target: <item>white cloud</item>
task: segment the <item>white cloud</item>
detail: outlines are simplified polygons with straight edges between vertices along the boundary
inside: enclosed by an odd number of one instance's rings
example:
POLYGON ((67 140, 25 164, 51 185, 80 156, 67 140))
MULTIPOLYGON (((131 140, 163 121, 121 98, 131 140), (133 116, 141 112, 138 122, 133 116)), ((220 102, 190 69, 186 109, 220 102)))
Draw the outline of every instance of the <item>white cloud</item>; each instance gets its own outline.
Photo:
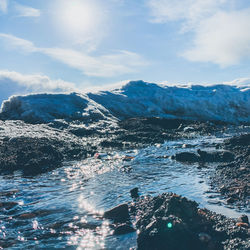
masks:
POLYGON ((137 71, 140 67, 147 65, 147 62, 139 55, 135 53, 127 51, 118 51, 112 54, 108 54, 99 56, 92 56, 83 52, 77 50, 60 48, 39 48, 35 46, 32 42, 8 34, 4 34, 0 33, 0 37, 6 42, 9 48, 15 48, 23 51, 27 53, 33 53, 35 52, 44 54, 52 58, 73 68, 80 70, 84 74, 88 76, 111 77, 129 73, 137 71))
POLYGON ((67 92, 78 91, 74 83, 67 82, 62 80, 51 80, 48 76, 36 74, 31 75, 27 75, 21 74, 17 72, 11 71, 5 71, 1 70, 0 73, 0 103, 7 98, 12 95, 22 94, 35 93, 50 93, 63 92, 67 92))
POLYGON ((110 77, 120 75, 137 71, 138 67, 144 66, 146 63, 138 54, 127 51, 119 51, 113 54, 104 55, 100 56, 91 56, 81 52, 74 50, 70 49, 52 48, 45 48, 40 51, 59 61, 73 68, 75 68, 83 72, 83 74, 90 76, 105 77, 110 77))
POLYGON ((192 46, 180 55, 191 61, 202 62, 210 62, 225 67, 239 63, 245 58, 250 58, 250 8, 240 9, 237 5, 238 2, 233 0, 185 0, 181 1, 177 0, 149 0, 148 4, 151 9, 153 18, 152 22, 165 23, 171 21, 179 21, 181 25, 180 30, 193 33, 193 37, 192 46))
POLYGON ((29 91, 40 92, 46 92, 50 91, 54 92, 54 91, 58 92, 63 91, 72 91, 76 90, 76 88, 74 84, 69 82, 66 82, 62 80, 51 80, 48 76, 36 74, 30 75, 26 75, 13 71, 0 71, 0 84, 7 80, 10 81, 14 82, 20 86, 26 87, 29 91))
POLYGON ((202 21, 195 31, 196 33, 195 35, 193 48, 186 51, 183 55, 186 58, 191 61, 212 62, 224 67, 240 63, 241 60, 250 56, 250 9, 242 10, 230 12, 219 12, 211 17, 202 21))
POLYGON ((0 12, 7 13, 8 7, 8 1, 6 0, 0 0, 0 12))
POLYGON ((26 6, 19 4, 16 3, 15 5, 15 9, 18 14, 19 17, 39 17, 41 14, 39 9, 31 8, 33 7, 26 6))

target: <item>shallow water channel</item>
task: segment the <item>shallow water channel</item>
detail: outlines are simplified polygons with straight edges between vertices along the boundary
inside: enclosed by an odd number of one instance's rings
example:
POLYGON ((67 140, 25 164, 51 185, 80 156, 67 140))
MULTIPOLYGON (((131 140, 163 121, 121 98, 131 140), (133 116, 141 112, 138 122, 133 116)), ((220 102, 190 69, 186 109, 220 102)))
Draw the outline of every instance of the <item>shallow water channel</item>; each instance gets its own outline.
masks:
POLYGON ((213 149, 213 144, 223 140, 212 136, 195 139, 168 142, 136 150, 115 152, 105 155, 101 159, 89 158, 79 162, 66 162, 62 168, 33 177, 23 177, 18 171, 13 175, 0 176, 0 202, 10 202, 9 207, 4 208, 0 207, 0 245, 14 249, 29 249, 34 248, 45 249, 127 249, 136 246, 136 232, 121 236, 112 236, 112 229, 109 225, 111 221, 101 219, 100 213, 121 203, 131 201, 130 190, 135 187, 139 188, 140 195, 155 195, 165 192, 175 192, 198 202, 201 206, 231 217, 238 217, 241 212, 225 206, 219 195, 209 190, 209 184, 208 171, 213 171, 213 165, 207 165, 200 168, 198 164, 182 164, 170 159, 169 156, 182 151, 194 151, 199 148, 209 150, 213 149), (124 156, 129 156, 128 159, 124 160, 124 156))

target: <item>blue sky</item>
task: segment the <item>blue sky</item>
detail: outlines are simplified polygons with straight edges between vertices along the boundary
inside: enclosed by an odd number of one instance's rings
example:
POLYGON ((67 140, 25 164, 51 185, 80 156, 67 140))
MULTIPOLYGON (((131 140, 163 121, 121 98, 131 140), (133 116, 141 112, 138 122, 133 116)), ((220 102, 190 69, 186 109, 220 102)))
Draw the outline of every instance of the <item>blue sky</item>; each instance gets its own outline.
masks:
POLYGON ((79 89, 83 90, 127 80, 133 80, 140 79, 151 82, 185 83, 189 82, 200 83, 217 83, 230 81, 243 78, 246 82, 250 77, 250 1, 246 0, 70 0, 0 0, 0 89, 8 95, 14 93, 16 87, 20 93, 30 91, 58 91, 79 89))

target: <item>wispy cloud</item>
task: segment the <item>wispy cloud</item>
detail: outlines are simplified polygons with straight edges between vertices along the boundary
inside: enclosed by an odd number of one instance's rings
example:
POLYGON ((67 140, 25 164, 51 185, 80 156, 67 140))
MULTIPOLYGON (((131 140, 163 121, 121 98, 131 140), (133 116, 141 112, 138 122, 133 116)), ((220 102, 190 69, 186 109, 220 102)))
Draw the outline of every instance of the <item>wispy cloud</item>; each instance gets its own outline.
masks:
POLYGON ((34 45, 33 43, 27 40, 19 38, 10 34, 0 33, 0 40, 1 38, 4 42, 5 40, 5 46, 10 49, 16 49, 16 48, 20 49, 24 52, 30 53, 35 52, 38 50, 34 45))
POLYGON ((7 13, 8 7, 8 0, 0 0, 0 12, 7 13))
POLYGON ((148 5, 151 9, 152 13, 152 17, 151 21, 158 23, 164 23, 170 21, 179 21, 179 20, 183 21, 184 26, 189 25, 195 24, 206 17, 212 14, 220 8, 224 6, 224 4, 229 0, 181 0, 183 1, 177 0, 149 0, 148 5))
POLYGON ((181 1, 175 0, 149 0, 147 5, 151 8, 152 14, 151 22, 164 23, 171 21, 176 21, 180 22, 180 31, 193 32, 193 42, 192 46, 182 53, 179 54, 190 61, 199 62, 210 62, 225 67, 239 63, 245 58, 250 58, 250 8, 240 9, 241 8, 236 9, 237 5, 237 2, 232 0, 185 0, 181 1))
POLYGON ((16 3, 15 5, 15 9, 16 11, 18 16, 21 17, 39 17, 41 14, 39 9, 37 9, 27 6, 16 3))
POLYGON ((80 70, 83 74, 88 76, 107 77, 111 77, 129 73, 137 72, 140 68, 145 66, 148 64, 144 58, 137 54, 129 51, 118 51, 111 54, 107 54, 98 56, 93 56, 77 50, 61 48, 41 48, 37 47, 31 42, 27 40, 16 37, 12 35, 0 33, 0 38, 6 42, 6 44, 9 48, 16 49, 23 51, 27 53, 41 53, 46 55, 56 60, 73 68, 80 70))

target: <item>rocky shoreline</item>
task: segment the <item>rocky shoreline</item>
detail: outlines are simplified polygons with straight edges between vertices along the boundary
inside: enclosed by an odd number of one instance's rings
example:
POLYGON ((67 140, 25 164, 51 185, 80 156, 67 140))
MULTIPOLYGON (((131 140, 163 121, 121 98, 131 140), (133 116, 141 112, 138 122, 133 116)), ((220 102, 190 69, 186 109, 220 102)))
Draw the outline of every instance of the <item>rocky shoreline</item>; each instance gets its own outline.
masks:
POLYGON ((63 161, 82 159, 91 156, 100 151, 108 151, 112 148, 113 149, 140 148, 157 143, 162 143, 167 140, 191 138, 200 134, 208 134, 223 130, 225 124, 217 124, 209 122, 200 122, 175 119, 151 118, 133 118, 119 122, 117 130, 112 129, 104 133, 98 130, 92 129, 85 129, 79 125, 60 122, 56 121, 49 124, 31 124, 20 121, 0 121, 0 172, 12 172, 16 170, 23 170, 27 173, 33 174, 54 169, 61 166, 63 161))
MULTIPOLYGON (((100 131, 83 129, 79 126, 66 123, 58 128, 58 122, 47 124, 30 124, 19 121, 0 121, 0 173, 10 173, 17 170, 21 170, 25 175, 33 175, 52 170, 63 165, 64 161, 78 160, 92 156, 97 152, 108 152, 115 149, 125 149, 140 148, 157 143, 162 143, 167 140, 187 139, 199 136, 207 136, 217 133, 222 133, 226 130, 227 124, 219 122, 201 122, 176 119, 152 118, 131 118, 120 122, 117 129, 102 133, 100 131)), ((215 174, 211 178, 211 185, 217 191, 219 191, 226 200, 228 204, 247 207, 248 203, 250 190, 249 179, 250 173, 249 169, 250 155, 250 138, 249 133, 228 139, 224 143, 215 145, 216 150, 209 152, 203 151, 199 149, 195 152, 183 152, 171 157, 172 159, 189 164, 196 163, 203 165, 207 163, 217 163, 215 174)))
MULTIPOLYGON (((61 167, 65 161, 79 160, 93 156, 99 152, 107 152, 118 149, 133 149, 173 140, 181 140, 204 136, 208 136, 223 133, 229 125, 217 122, 202 122, 177 119, 149 118, 132 118, 118 122, 117 129, 111 129, 105 132, 83 128, 78 124, 70 124, 57 121, 49 124, 30 124, 19 121, 0 121, 0 174, 12 173, 19 170, 25 175, 35 175, 61 167)), ((237 221, 214 213, 206 209, 199 209, 197 203, 172 193, 165 193, 155 197, 147 196, 140 198, 136 189, 131 193, 135 201, 105 212, 104 217, 111 220, 115 235, 133 232, 137 230, 137 239, 138 249, 171 249, 186 250, 200 249, 204 250, 231 249, 249 249, 249 223, 247 217, 242 217, 237 221)), ((211 188, 219 192, 227 203, 235 207, 248 209, 249 203, 249 188, 250 136, 249 132, 225 140, 221 143, 213 145, 213 151, 206 151, 195 148, 195 151, 179 153, 170 157, 174 160, 190 164, 197 164, 201 166, 211 163, 216 165, 214 173, 210 178, 211 182, 211 188)), ((11 204, 0 203, 0 209, 11 206, 11 204)), ((189 147, 183 144, 183 148, 189 147)))
POLYGON ((222 194, 228 204, 233 204, 239 207, 249 207, 250 193, 250 182, 249 184, 250 176, 250 134, 242 134, 244 135, 237 136, 227 140, 220 147, 234 153, 236 155, 235 160, 229 163, 220 164, 216 168, 215 175, 212 176, 211 182, 212 186, 222 194))
POLYGON ((250 248, 250 238, 248 217, 244 215, 237 220, 228 218, 205 209, 198 208, 198 204, 185 198, 173 193, 164 193, 155 197, 147 196, 135 199, 135 201, 129 204, 122 204, 104 213, 104 217, 113 220, 116 226, 113 234, 126 234, 137 230, 137 249, 150 250, 158 250, 162 249, 177 250, 224 250, 232 249, 243 250, 250 248), (135 228, 131 225, 134 224, 135 228))

